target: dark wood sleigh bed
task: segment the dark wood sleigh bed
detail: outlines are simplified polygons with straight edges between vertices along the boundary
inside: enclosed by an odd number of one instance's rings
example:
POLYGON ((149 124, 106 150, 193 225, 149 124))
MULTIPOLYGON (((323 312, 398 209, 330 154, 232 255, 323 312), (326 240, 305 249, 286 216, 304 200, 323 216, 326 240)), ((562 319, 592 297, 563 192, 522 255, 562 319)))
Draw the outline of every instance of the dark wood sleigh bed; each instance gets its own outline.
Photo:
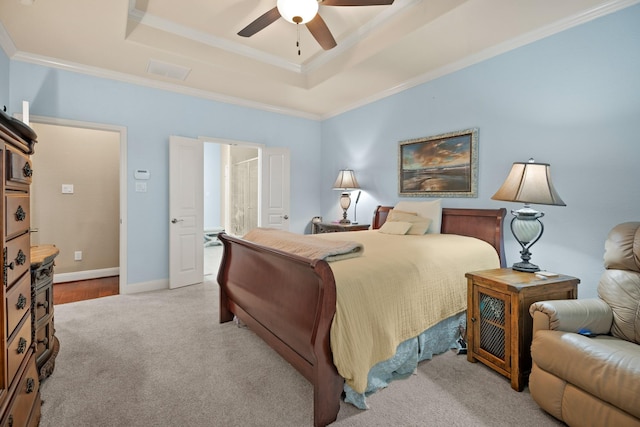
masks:
MULTIPOLYGON (((235 315, 311 382, 314 388, 314 426, 324 426, 336 420, 339 409, 344 380, 338 373, 333 361, 330 343, 330 330, 336 309, 336 286, 330 264, 322 260, 314 260, 262 246, 245 240, 222 234, 218 237, 224 245, 224 252, 218 276, 220 288, 220 323, 232 321, 235 315)), ((494 247, 500 259, 501 267, 505 266, 503 234, 503 225, 506 209, 459 209, 443 208, 441 233, 474 237, 486 241, 494 247)), ((374 214, 372 228, 377 229, 383 225, 392 207, 378 206, 374 214)))

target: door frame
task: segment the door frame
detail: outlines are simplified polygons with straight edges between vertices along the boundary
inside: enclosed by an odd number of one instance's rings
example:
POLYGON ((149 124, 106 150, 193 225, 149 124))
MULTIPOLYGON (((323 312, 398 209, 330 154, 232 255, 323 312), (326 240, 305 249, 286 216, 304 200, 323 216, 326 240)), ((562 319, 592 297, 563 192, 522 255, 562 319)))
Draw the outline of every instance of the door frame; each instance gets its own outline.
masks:
POLYGON ((127 128, 122 126, 57 118, 44 116, 35 116, 31 115, 29 118, 30 122, 44 124, 87 129, 115 132, 119 133, 119 212, 120 216, 119 220, 120 224, 119 229, 119 264, 118 268, 119 276, 119 294, 127 293, 125 288, 127 281, 127 128))

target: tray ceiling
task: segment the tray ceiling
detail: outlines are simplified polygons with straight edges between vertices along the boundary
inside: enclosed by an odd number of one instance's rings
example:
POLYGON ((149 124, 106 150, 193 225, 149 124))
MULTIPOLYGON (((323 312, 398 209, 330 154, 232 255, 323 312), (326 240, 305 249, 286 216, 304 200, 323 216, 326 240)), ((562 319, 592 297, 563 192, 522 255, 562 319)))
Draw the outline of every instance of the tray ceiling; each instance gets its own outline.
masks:
POLYGON ((323 51, 304 26, 299 27, 300 51, 298 56, 296 25, 281 19, 249 38, 240 37, 236 33, 275 5, 276 0, 55 0, 0 0, 0 43, 11 58, 167 89, 218 100, 317 119, 328 117, 440 76, 603 15, 634 4, 639 1, 563 0, 397 0, 391 6, 333 7, 320 5, 319 12, 335 37, 338 47, 323 51))

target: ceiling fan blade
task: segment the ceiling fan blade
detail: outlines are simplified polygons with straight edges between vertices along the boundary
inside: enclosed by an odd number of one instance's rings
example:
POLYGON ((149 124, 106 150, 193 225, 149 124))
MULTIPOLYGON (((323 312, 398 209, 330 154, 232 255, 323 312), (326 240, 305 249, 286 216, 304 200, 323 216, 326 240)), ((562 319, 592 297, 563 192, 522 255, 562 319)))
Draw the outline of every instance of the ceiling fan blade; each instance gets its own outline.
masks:
POLYGON ((334 38, 325 22, 319 14, 315 14, 317 15, 309 22, 305 24, 313 36, 323 49, 327 50, 331 49, 337 45, 337 44, 334 38))
POLYGON ((393 4, 394 0, 322 0, 319 5, 330 6, 362 6, 385 5, 389 5, 393 4))
POLYGON ((276 6, 274 8, 265 13, 252 22, 239 32, 238 31, 238 35, 245 37, 249 37, 255 34, 274 22, 281 17, 280 13, 276 6))

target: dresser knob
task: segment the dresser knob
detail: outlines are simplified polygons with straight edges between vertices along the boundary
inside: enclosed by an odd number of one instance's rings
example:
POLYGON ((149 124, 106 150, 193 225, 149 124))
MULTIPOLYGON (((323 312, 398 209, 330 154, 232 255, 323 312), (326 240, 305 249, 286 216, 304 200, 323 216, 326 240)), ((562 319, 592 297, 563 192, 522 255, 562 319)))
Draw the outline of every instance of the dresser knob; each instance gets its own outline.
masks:
POLYGON ((22 170, 23 172, 23 176, 26 177, 30 177, 33 175, 33 171, 30 164, 27 161, 24 166, 22 170))
POLYGON ((25 220, 26 216, 26 212, 24 210, 21 205, 19 205, 16 211, 15 216, 16 221, 21 221, 25 220))
POLYGON ((470 320, 475 323, 476 322, 476 318, 475 317, 471 317, 471 319, 470 320))
POLYGON ((17 352, 19 354, 21 354, 25 352, 27 345, 27 341, 25 338, 21 337, 20 338, 18 343, 17 352))
POLYGON ((49 302, 47 301, 41 303, 37 303, 37 306, 40 307, 48 308, 49 306, 49 302))
POLYGON ((28 378, 26 384, 26 394, 29 394, 33 392, 35 388, 35 382, 34 378, 28 378))
POLYGON ((45 339, 39 340, 37 342, 46 346, 47 345, 49 341, 47 337, 43 338, 45 339))
POLYGON ((17 265, 22 265, 26 263, 27 258, 24 252, 20 249, 16 257, 15 261, 17 265))
POLYGON ((16 305, 17 309, 21 310, 21 309, 25 308, 27 301, 27 299, 21 292, 18 297, 16 305))

